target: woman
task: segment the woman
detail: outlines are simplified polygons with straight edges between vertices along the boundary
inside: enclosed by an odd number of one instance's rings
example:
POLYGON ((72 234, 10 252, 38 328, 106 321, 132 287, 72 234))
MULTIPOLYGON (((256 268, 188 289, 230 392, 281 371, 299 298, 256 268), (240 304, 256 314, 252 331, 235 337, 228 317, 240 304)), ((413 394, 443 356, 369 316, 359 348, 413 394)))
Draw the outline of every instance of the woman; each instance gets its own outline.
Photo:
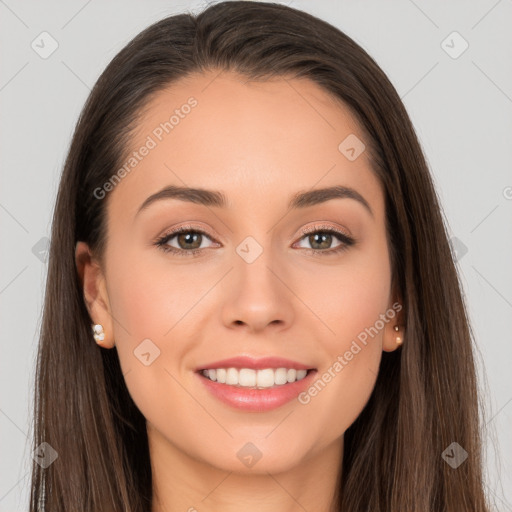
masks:
POLYGON ((114 58, 95 85, 77 125, 63 173, 55 209, 37 377, 35 443, 44 459, 33 467, 31 510, 69 511, 280 510, 339 511, 488 511, 483 490, 478 404, 471 331, 438 200, 416 134, 395 89, 374 61, 344 33, 313 16, 278 4, 235 1, 215 4, 196 17, 186 14, 166 18, 143 31, 114 58))

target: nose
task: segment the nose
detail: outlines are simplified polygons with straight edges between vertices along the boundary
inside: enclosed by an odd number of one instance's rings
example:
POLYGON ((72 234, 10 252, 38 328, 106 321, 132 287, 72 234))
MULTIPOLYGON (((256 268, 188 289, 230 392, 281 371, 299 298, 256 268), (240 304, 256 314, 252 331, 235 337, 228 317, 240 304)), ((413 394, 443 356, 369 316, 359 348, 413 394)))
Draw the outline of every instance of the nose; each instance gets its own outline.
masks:
POLYGON ((250 263, 237 256, 234 260, 234 266, 225 288, 227 294, 223 296, 222 317, 225 326, 255 333, 270 329, 282 330, 286 329, 292 324, 294 316, 293 302, 295 298, 289 283, 290 277, 288 272, 271 255, 271 250, 264 250, 256 260, 250 263))

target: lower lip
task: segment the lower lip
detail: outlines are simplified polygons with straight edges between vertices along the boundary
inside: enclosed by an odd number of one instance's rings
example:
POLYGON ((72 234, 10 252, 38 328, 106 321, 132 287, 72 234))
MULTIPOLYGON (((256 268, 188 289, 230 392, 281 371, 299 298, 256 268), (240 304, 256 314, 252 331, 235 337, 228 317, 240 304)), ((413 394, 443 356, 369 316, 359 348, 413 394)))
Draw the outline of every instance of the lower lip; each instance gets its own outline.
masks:
POLYGON ((254 389, 235 386, 220 383, 213 381, 206 377, 200 372, 197 375, 209 391, 217 398, 226 404, 236 408, 240 410, 252 412, 263 412, 272 410, 282 406, 295 398, 310 385, 312 380, 317 372, 317 370, 310 370, 304 378, 298 381, 264 389, 254 389))

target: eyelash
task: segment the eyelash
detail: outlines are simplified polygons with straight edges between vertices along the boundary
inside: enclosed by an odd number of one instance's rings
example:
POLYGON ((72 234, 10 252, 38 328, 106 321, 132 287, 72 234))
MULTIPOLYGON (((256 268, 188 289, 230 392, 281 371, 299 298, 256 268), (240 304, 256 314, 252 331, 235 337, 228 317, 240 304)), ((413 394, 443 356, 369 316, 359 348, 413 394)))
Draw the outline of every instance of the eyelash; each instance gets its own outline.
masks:
MULTIPOLYGON (((318 233, 335 235, 341 243, 337 248, 324 250, 303 248, 303 250, 316 255, 320 253, 330 255, 341 253, 356 243, 356 240, 342 232, 327 226, 315 226, 312 228, 307 228, 303 231, 299 241, 308 236, 318 233)), ((204 249, 196 249, 188 250, 180 249, 167 245, 167 242, 177 235, 184 233, 191 233, 205 235, 212 240, 214 238, 208 233, 200 229, 194 229, 182 227, 167 233, 158 239, 153 243, 166 253, 172 253, 179 256, 190 257, 198 256, 204 249)))

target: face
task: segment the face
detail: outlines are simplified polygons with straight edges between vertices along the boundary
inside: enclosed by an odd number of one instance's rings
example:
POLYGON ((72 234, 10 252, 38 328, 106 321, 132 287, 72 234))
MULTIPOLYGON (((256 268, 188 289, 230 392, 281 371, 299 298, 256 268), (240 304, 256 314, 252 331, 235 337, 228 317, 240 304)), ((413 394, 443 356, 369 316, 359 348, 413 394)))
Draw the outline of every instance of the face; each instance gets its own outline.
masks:
POLYGON ((105 338, 100 344, 106 349, 116 346, 128 391, 147 421, 150 446, 228 471, 275 472, 293 468, 333 446, 341 447, 344 432, 360 414, 374 387, 383 350, 396 349, 397 298, 392 295, 389 250, 385 227, 384 195, 363 147, 366 138, 349 111, 310 80, 284 79, 255 83, 230 73, 210 73, 193 76, 160 92, 152 99, 135 133, 129 151, 134 158, 119 175, 120 183, 105 185, 108 220, 104 268, 87 259, 88 247, 79 242, 76 255, 91 318, 104 326, 105 338), (223 365, 246 369, 226 372, 228 382, 239 377, 249 388, 221 382, 222 372, 210 372, 218 381, 210 381, 197 370, 219 368, 217 361, 240 356, 251 359, 223 365), (209 195, 166 192, 147 200, 169 186, 215 191, 209 195), (288 361, 263 361, 262 368, 288 368, 257 373, 252 363, 264 357, 277 357, 288 361), (292 368, 308 368, 307 376, 294 383, 292 368), (252 468, 245 460, 257 453, 261 457, 252 468), (250 389, 253 377, 264 389, 250 389), (313 191, 337 187, 322 195, 313 191), (342 187, 353 192, 340 195, 342 187))

